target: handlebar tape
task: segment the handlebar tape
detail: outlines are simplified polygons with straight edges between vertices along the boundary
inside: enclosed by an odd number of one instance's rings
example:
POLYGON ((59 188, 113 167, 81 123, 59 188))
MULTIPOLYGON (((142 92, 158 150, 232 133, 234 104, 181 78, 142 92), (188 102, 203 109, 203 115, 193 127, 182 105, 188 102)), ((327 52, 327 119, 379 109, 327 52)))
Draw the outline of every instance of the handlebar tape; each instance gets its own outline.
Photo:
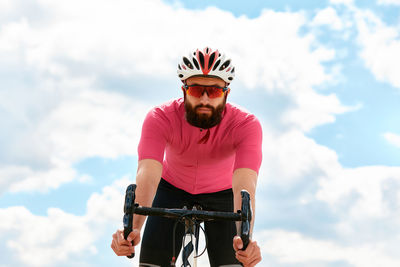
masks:
POLYGON ((241 193, 242 201, 242 205, 241 209, 242 217, 240 237, 241 237, 243 243, 243 247, 242 250, 246 249, 250 241, 250 231, 252 215, 251 203, 250 199, 250 195, 246 190, 242 190, 241 193))

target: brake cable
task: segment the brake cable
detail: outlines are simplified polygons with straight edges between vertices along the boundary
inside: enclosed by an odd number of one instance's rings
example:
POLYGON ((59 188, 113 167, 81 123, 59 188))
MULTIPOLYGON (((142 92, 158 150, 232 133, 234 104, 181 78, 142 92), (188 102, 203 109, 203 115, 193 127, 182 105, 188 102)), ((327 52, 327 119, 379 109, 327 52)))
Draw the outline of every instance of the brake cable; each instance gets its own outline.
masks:
MULTIPOLYGON (((192 218, 190 212, 187 213, 189 214, 184 214, 182 215, 175 221, 173 229, 173 245, 172 243, 173 249, 173 253, 171 261, 171 266, 175 266, 176 259, 175 254, 175 247, 176 239, 175 241, 176 234, 176 230, 178 223, 183 223, 181 224, 185 225, 185 219, 190 221, 193 225, 194 224, 200 228, 204 234, 205 240, 205 246, 203 250, 200 254, 196 255, 195 254, 195 258, 202 256, 205 252, 208 246, 208 238, 205 232, 205 230, 198 221, 192 218)), ((185 241, 186 235, 184 235, 183 240, 183 244, 185 241)))

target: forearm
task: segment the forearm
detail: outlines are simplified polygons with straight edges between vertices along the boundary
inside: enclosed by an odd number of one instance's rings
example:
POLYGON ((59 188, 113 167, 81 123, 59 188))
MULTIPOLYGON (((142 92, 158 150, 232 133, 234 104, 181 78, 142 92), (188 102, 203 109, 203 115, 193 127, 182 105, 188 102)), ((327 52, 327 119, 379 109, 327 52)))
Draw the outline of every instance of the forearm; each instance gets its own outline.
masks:
POLYGON ((249 192, 251 201, 251 207, 253 212, 252 216, 251 225, 251 234, 253 229, 255 218, 255 197, 257 181, 257 173, 250 169, 244 168, 235 170, 233 175, 232 186, 234 197, 234 211, 241 210, 241 190, 246 190, 249 192))
MULTIPOLYGON (((142 206, 151 207, 161 176, 162 169, 162 165, 158 161, 152 160, 144 160, 138 163, 138 169, 136 179, 136 183, 137 187, 135 197, 136 197, 135 202, 142 206)), ((133 228, 140 230, 145 222, 146 216, 136 215, 135 214, 133 222, 133 228)))

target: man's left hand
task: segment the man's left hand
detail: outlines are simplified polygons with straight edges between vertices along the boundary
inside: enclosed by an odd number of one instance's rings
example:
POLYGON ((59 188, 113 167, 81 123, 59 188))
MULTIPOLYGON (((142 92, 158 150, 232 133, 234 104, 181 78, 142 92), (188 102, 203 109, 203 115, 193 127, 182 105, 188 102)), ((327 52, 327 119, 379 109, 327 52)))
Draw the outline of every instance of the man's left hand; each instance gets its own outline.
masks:
POLYGON ((236 257, 244 266, 245 267, 252 267, 259 263, 262 260, 260 247, 258 246, 256 241, 253 241, 251 239, 245 251, 241 250, 243 247, 243 243, 240 237, 239 236, 235 236, 233 240, 233 247, 236 252, 236 257))

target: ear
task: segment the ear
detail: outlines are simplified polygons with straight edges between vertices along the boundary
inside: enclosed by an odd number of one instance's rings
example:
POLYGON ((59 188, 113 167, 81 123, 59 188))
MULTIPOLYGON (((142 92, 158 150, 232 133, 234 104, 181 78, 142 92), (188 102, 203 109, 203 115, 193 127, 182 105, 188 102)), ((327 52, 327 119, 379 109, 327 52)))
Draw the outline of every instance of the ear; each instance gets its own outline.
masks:
POLYGON ((226 103, 228 95, 230 92, 230 88, 227 88, 229 89, 225 92, 224 99, 225 103, 226 103))

